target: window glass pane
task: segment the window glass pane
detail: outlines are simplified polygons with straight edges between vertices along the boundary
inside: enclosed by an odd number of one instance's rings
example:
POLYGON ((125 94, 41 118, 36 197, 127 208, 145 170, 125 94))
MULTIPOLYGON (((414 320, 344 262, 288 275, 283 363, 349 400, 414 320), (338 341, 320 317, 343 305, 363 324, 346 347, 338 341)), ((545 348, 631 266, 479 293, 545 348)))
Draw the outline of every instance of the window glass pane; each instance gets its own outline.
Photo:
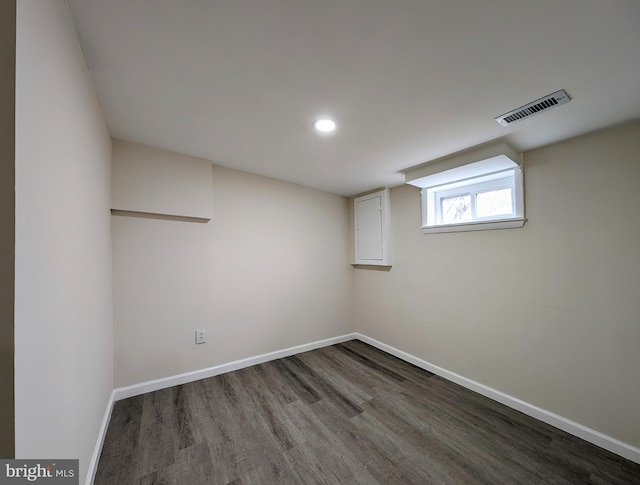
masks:
POLYGON ((480 193, 476 194, 476 213, 477 217, 486 217, 512 214, 513 210, 512 191, 511 187, 497 190, 480 193))
POLYGON ((471 196, 469 195, 441 199, 442 209, 442 223, 445 224, 454 223, 464 221, 470 221, 472 217, 471 210, 471 196))

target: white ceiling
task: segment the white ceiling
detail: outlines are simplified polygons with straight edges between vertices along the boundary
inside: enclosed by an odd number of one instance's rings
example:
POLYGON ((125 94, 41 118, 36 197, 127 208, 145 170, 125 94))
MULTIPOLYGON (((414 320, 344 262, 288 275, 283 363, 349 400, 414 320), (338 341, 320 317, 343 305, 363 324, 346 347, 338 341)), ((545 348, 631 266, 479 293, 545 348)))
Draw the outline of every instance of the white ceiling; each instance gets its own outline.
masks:
POLYGON ((349 195, 384 186, 392 187, 405 182, 401 170, 503 136, 519 150, 526 150, 640 116, 640 0, 84 0, 68 0, 78 34, 112 136, 208 159, 217 164, 349 195), (559 89, 565 89, 573 99, 570 103, 503 129, 492 118, 559 89), (333 136, 319 136, 313 132, 312 123, 322 113, 335 117, 339 129, 333 136))

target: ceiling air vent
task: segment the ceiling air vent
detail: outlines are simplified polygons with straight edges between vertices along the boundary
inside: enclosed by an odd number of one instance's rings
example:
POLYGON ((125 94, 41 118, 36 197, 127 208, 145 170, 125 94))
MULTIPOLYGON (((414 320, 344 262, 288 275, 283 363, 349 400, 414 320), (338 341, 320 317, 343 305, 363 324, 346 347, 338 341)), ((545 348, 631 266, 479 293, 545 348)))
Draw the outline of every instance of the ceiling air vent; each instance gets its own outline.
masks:
POLYGON ((569 102, 571 98, 568 95, 564 90, 560 90, 525 105, 495 118, 495 121, 504 126, 508 126, 516 122, 555 107, 569 102))

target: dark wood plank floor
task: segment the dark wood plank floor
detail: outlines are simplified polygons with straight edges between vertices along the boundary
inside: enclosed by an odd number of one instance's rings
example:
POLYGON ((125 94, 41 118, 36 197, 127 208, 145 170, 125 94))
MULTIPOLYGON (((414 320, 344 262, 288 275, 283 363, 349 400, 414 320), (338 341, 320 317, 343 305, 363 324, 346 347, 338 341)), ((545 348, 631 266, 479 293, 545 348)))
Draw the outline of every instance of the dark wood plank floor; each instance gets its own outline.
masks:
POLYGON ((266 363, 223 375, 119 401, 115 405, 97 471, 96 484, 178 484, 185 485, 212 484, 458 484, 462 483, 509 484, 640 484, 640 466, 404 362, 359 341, 349 342, 266 363))

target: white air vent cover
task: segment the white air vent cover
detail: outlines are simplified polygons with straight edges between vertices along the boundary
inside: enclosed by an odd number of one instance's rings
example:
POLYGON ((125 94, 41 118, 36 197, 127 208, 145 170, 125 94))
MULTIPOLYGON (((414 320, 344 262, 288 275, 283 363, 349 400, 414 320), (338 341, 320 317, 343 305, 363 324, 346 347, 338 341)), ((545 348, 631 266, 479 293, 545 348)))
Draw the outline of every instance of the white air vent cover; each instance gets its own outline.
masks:
POLYGON ((560 90, 525 105, 495 118, 495 121, 504 126, 508 126, 516 122, 565 103, 569 102, 571 98, 568 95, 564 90, 560 90))

